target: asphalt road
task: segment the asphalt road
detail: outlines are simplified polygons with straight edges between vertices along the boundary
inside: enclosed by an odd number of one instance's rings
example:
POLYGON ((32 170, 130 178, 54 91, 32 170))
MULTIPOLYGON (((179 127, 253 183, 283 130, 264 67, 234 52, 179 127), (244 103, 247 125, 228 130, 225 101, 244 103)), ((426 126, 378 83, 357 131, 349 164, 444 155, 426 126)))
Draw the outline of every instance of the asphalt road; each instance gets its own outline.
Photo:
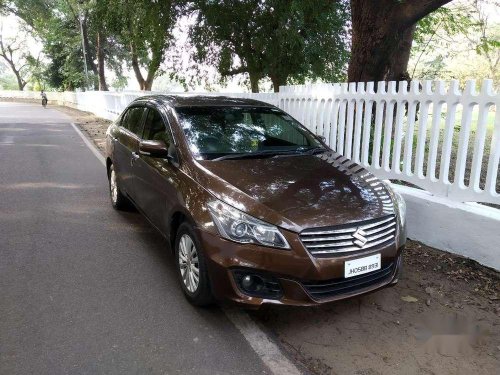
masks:
POLYGON ((0 374, 191 374, 243 374, 268 373, 267 369, 245 339, 219 308, 197 309, 187 303, 179 289, 167 244, 137 212, 121 213, 114 211, 109 203, 107 181, 104 168, 71 126, 70 119, 56 110, 28 104, 0 103, 0 374))

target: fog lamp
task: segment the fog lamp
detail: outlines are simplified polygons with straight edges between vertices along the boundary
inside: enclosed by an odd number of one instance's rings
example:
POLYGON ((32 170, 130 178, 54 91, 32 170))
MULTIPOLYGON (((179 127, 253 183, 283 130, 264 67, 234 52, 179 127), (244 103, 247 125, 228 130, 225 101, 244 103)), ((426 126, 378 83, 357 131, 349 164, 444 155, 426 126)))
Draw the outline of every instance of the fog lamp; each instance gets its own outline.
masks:
POLYGON ((256 292, 260 291, 263 287, 264 285, 263 280, 259 276, 253 275, 247 275, 242 278, 241 285, 244 290, 251 292, 256 292))
POLYGON ((239 290, 244 294, 251 296, 272 299, 280 299, 282 296, 282 290, 279 281, 273 276, 258 272, 255 272, 251 270, 237 269, 232 271, 239 290))

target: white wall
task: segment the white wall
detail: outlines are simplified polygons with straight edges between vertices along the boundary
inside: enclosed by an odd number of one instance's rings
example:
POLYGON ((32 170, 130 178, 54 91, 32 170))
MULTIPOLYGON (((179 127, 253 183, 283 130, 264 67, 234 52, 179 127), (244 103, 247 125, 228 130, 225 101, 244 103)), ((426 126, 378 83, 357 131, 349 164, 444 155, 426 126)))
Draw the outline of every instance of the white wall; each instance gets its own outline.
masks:
POLYGON ((465 203, 455 202, 445 198, 434 196, 427 192, 404 186, 392 184, 395 190, 402 194, 407 204, 407 225, 409 238, 418 240, 427 245, 476 260, 480 263, 500 271, 500 210, 473 203, 465 203))

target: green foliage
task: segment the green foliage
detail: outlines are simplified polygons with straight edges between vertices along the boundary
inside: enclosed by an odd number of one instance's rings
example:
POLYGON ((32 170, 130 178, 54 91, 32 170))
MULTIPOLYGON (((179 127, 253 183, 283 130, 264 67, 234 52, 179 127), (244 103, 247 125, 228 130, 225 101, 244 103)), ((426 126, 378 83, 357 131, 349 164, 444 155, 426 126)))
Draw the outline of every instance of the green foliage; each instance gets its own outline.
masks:
MULTIPOLYGON (((428 41, 438 30, 442 30, 448 36, 453 36, 461 33, 464 34, 470 32, 471 28, 477 28, 479 24, 472 16, 472 10, 466 7, 449 8, 445 7, 441 7, 418 22, 414 37, 415 47, 418 51, 419 48, 425 47, 428 41)), ((441 39, 441 43, 434 43, 426 48, 439 48, 439 46, 447 43, 450 39, 441 39)))
POLYGON ((119 76, 117 76, 113 81, 111 85, 115 90, 120 91, 127 87, 128 82, 127 78, 121 75, 119 76))
POLYGON ((463 0, 450 3, 448 7, 440 8, 418 22, 412 50, 414 78, 427 78, 458 79, 462 80, 471 79, 492 78, 498 80, 500 76, 499 68, 500 60, 500 26, 491 15, 492 4, 487 0, 463 0))
POLYGON ((171 30, 174 26, 181 8, 181 1, 168 0, 160 1, 138 0, 107 0, 101 11, 101 20, 105 20, 108 31, 115 36, 116 42, 128 50, 129 54, 128 62, 134 69, 137 77, 141 73, 137 69, 142 67, 147 70, 146 81, 151 81, 161 73, 160 66, 165 56, 165 52, 172 40, 171 30))
POLYGON ((216 66, 220 74, 224 77, 244 72, 249 73, 251 80, 268 76, 275 85, 284 84, 289 81, 302 82, 307 78, 315 79, 320 78, 333 81, 343 79, 345 75, 345 66, 348 58, 346 28, 349 16, 347 1, 330 1, 270 0, 265 2, 258 0, 199 0, 194 2, 194 9, 197 13, 197 21, 190 34, 196 48, 195 60, 216 66))
POLYGON ((5 90, 19 90, 18 85, 15 77, 12 73, 8 72, 2 72, 2 74, 0 74, 0 89, 5 90))
POLYGON ((44 47, 44 51, 50 62, 49 63, 45 73, 46 79, 49 87, 67 90, 73 90, 76 88, 85 86, 85 81, 82 46, 79 30, 75 25, 74 18, 63 13, 51 17, 50 22, 46 23, 44 30, 40 32, 44 47))

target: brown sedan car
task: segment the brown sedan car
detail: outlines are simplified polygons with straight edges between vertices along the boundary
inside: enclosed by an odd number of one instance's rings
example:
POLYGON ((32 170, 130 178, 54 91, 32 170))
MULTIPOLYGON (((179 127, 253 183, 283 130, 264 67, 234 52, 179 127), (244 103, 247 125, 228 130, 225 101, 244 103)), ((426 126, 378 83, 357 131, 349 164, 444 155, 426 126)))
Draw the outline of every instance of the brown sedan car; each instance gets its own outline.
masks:
POLYGON ((254 307, 267 303, 297 305, 315 305, 366 293, 396 283, 401 266, 401 253, 406 240, 404 200, 362 167, 328 148, 324 142, 278 108, 260 101, 219 97, 157 95, 140 98, 131 103, 107 131, 107 167, 112 205, 117 209, 123 208, 131 201, 167 239, 174 253, 180 284, 187 298, 195 305, 206 305, 216 300, 227 300, 254 307))

